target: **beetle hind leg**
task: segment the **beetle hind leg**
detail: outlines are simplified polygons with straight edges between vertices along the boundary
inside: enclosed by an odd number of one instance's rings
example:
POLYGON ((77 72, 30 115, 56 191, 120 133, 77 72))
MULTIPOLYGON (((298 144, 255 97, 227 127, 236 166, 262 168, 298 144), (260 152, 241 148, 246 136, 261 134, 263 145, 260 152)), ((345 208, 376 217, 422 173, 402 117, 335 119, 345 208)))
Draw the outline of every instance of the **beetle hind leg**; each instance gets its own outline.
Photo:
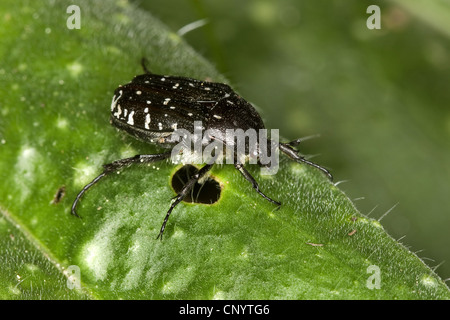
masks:
POLYGON ((281 203, 272 199, 264 194, 260 189, 258 184, 251 174, 246 170, 242 164, 235 164, 235 168, 243 175, 246 180, 250 182, 255 190, 264 198, 270 202, 275 204, 279 206, 281 206, 281 203))
POLYGON ((158 239, 162 240, 162 237, 167 223, 170 215, 173 210, 185 197, 191 190, 195 184, 196 183, 212 168, 213 164, 208 164, 203 167, 195 174, 189 179, 177 196, 174 197, 175 200, 171 205, 165 217, 159 233, 156 239, 158 239))

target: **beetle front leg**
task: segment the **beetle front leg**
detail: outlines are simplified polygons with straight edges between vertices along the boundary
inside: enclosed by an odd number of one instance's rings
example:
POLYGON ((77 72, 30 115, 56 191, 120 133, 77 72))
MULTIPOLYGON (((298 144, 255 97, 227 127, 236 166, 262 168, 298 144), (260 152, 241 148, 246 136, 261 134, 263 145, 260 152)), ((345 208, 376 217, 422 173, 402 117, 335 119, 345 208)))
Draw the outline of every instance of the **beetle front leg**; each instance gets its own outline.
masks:
POLYGON ((281 143, 279 144, 280 150, 288 156, 293 160, 300 163, 304 163, 320 170, 325 174, 326 174, 330 181, 333 181, 333 177, 331 173, 328 170, 321 166, 310 161, 305 159, 304 157, 299 155, 297 150, 296 150, 291 147, 297 143, 295 142, 300 142, 299 140, 295 140, 289 143, 281 143))

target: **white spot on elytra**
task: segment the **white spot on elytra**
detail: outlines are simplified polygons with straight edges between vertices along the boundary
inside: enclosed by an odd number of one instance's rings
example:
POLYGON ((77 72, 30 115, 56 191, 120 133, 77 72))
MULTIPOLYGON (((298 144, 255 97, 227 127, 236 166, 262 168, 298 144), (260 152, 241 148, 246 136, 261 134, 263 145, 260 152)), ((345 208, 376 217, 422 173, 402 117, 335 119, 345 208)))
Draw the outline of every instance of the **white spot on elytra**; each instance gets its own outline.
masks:
POLYGON ((115 98, 116 96, 114 95, 112 100, 111 107, 111 111, 113 111, 116 105, 118 100, 121 98, 123 92, 121 89, 119 92, 119 96, 118 96, 116 100, 115 98))
POLYGON ((113 115, 117 118, 121 117, 120 116, 122 111, 120 105, 117 105, 117 110, 113 115))
POLYGON ((170 102, 171 99, 169 98, 165 98, 163 104, 166 105, 170 102))
POLYGON ((151 101, 149 100, 146 101, 147 104, 151 104, 151 101))
POLYGON ((158 124, 159 130, 162 130, 163 126, 162 128, 162 124, 160 121, 158 124))
POLYGON ((166 80, 163 76, 163 78, 161 78, 161 81, 165 81, 166 80))
POLYGON ((173 106, 172 106, 168 107, 173 110, 177 108, 173 106))
POLYGON ((213 115, 214 118, 218 119, 222 119, 222 117, 217 115, 213 115))
POLYGON ((137 91, 136 92, 137 95, 141 95, 142 93, 143 92, 139 90, 137 91))
POLYGON ((193 116, 193 114, 192 113, 188 113, 188 116, 193 116))
POLYGON ((149 109, 147 108, 145 108, 144 111, 146 113, 148 113, 149 109))
POLYGON ((111 113, 114 109, 117 101, 115 99, 115 94, 112 99, 111 106, 111 113))
POLYGON ((145 124, 144 124, 146 129, 149 129, 149 125, 151 121, 150 114, 147 114, 145 120, 145 124))
POLYGON ((134 125, 134 111, 131 111, 131 112, 128 117, 128 121, 127 123, 131 125, 134 125))

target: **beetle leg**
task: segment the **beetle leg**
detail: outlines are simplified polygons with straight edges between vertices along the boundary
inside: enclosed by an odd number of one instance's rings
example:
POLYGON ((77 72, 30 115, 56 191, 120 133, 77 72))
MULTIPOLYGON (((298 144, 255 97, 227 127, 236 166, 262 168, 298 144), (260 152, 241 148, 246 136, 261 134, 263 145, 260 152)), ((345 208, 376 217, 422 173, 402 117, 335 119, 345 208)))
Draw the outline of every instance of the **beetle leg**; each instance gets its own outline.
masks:
POLYGON ((137 155, 133 157, 118 160, 108 164, 103 165, 104 171, 89 183, 80 191, 75 200, 72 206, 71 211, 72 215, 80 217, 76 212, 76 208, 77 204, 85 192, 95 184, 101 179, 109 174, 109 173, 114 172, 121 168, 132 164, 141 163, 148 163, 160 161, 169 158, 172 152, 166 152, 166 153, 146 155, 137 155))
POLYGON ((323 167, 320 166, 310 161, 299 155, 297 150, 293 149, 291 143, 280 143, 279 146, 280 146, 280 150, 292 159, 297 162, 302 162, 309 165, 314 167, 320 170, 327 175, 332 182, 333 178, 333 177, 329 171, 323 167))
POLYGON ((314 134, 316 135, 312 135, 296 139, 287 143, 284 144, 292 147, 298 146, 301 142, 311 139, 315 138, 320 137, 320 134, 314 134))
POLYGON ((281 203, 270 198, 260 191, 258 183, 256 181, 251 175, 244 167, 242 164, 236 164, 238 163, 234 164, 236 169, 239 170, 239 171, 245 178, 247 180, 251 183, 253 187, 262 197, 271 202, 279 206, 281 205, 281 203))
POLYGON ((165 217, 159 233, 156 239, 158 239, 162 240, 163 233, 170 215, 173 210, 184 198, 190 191, 197 182, 212 168, 213 164, 206 164, 205 166, 201 168, 198 172, 189 179, 182 189, 178 195, 174 198, 175 200, 171 205, 165 217))

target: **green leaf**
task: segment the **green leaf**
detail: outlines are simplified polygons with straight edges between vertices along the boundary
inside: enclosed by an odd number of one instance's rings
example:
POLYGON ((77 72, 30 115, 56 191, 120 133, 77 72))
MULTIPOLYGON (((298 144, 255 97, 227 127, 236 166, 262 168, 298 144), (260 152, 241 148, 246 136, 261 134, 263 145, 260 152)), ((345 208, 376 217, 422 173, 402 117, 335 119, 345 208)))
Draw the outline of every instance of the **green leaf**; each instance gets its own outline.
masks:
POLYGON ((443 34, 448 38, 450 35, 450 23, 449 19, 450 13, 450 3, 447 1, 432 1, 432 2, 420 0, 407 1, 405 0, 390 0, 394 3, 396 3, 406 9, 412 14, 431 26, 435 29, 443 34))
POLYGON ((265 193, 283 203, 280 209, 260 197, 232 166, 215 166, 211 176, 221 184, 221 198, 213 205, 183 203, 177 206, 170 218, 163 242, 155 240, 174 193, 170 185, 171 177, 178 168, 168 163, 130 167, 104 179, 85 194, 78 208, 81 219, 70 215, 70 207, 79 190, 102 171, 102 164, 131 155, 158 152, 154 147, 127 136, 109 125, 109 107, 114 89, 141 72, 139 60, 146 56, 152 71, 165 74, 178 74, 202 79, 225 80, 211 65, 156 19, 125 2, 49 1, 44 5, 33 1, 15 2, 10 0, 1 2, 0 36, 3 44, 0 48, 0 97, 0 213, 1 248, 0 293, 3 299, 43 298, 48 299, 323 299, 450 299, 449 288, 419 258, 389 236, 379 222, 361 215, 346 196, 318 170, 283 159, 277 176, 261 176, 257 167, 248 166, 265 193), (81 10, 81 30, 66 28, 67 6, 77 4, 81 10), (81 289, 71 290, 67 283, 74 266, 79 269, 81 289), (64 197, 55 201, 55 195, 62 190, 64 197), (378 275, 380 289, 372 288, 378 275))

